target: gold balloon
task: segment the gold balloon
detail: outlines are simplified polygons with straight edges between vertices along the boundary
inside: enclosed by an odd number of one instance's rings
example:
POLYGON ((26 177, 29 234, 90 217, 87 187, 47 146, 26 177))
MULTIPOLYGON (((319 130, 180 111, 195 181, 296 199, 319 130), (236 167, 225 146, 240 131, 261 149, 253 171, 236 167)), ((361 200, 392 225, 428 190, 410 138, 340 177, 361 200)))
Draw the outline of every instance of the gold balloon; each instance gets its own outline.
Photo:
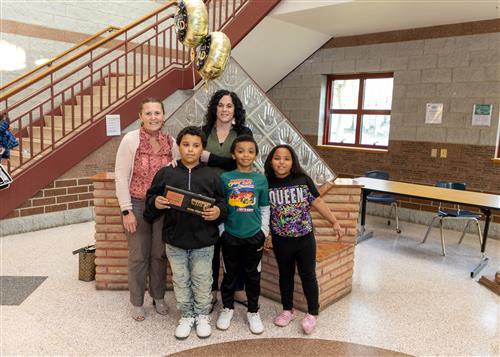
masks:
POLYGON ((193 48, 197 47, 208 33, 208 13, 203 0, 183 0, 178 3, 178 9, 174 17, 175 25, 175 29, 178 40, 186 46, 193 48))
POLYGON ((213 32, 206 36, 198 49, 196 65, 198 72, 202 78, 206 81, 219 77, 223 72, 230 57, 231 49, 231 44, 227 35, 222 32, 213 32))

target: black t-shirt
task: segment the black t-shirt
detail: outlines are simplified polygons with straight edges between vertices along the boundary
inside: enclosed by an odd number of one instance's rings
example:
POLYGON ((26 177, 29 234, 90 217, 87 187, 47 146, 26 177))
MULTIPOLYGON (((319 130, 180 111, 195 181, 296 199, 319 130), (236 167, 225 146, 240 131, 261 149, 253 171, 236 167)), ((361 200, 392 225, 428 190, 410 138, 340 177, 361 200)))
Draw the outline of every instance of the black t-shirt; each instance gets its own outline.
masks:
POLYGON ((284 178, 269 178, 269 198, 271 214, 271 227, 272 233, 282 236, 293 237, 300 237, 312 232, 312 218, 310 214, 310 204, 320 195, 314 183, 310 177, 306 175, 302 175, 297 177, 292 177, 290 175, 284 178))

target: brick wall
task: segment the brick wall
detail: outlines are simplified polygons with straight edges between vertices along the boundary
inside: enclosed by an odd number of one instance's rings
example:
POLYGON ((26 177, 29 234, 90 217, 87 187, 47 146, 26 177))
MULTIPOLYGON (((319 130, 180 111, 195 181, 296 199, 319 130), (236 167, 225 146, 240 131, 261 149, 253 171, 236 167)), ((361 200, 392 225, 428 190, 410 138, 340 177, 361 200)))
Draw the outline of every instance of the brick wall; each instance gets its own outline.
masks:
POLYGON ((128 243, 122 223, 122 218, 115 192, 114 174, 104 173, 92 177, 94 188, 95 222, 96 221, 95 231, 96 249, 96 289, 127 289, 127 271, 128 243))
MULTIPOLYGON (((389 149, 386 153, 371 153, 353 151, 337 150, 323 146, 316 147, 319 154, 340 176, 351 177, 363 176, 365 172, 375 169, 387 171, 393 180, 430 185, 434 185, 436 178, 448 181, 461 181, 466 182, 469 190, 500 194, 500 182, 497 177, 500 173, 500 165, 492 163, 491 157, 494 147, 478 146, 457 144, 424 142, 390 140, 389 149), (432 148, 447 148, 449 154, 447 159, 433 158, 427 157, 432 148)), ((439 203, 423 199, 414 199, 398 196, 402 207, 417 210, 435 212, 439 203)), ((500 224, 500 212, 492 211, 492 222, 500 224)), ((307 140, 313 145, 317 142, 317 136, 307 136, 307 140)), ((476 212, 478 208, 466 208, 476 212)))
MULTIPOLYGON (((313 210, 313 219, 318 242, 317 251, 317 272, 320 294, 320 304, 324 307, 343 297, 351 291, 354 260, 355 237, 361 189, 359 185, 354 185, 351 180, 341 179, 334 184, 325 184, 320 189, 321 196, 334 212, 344 230, 344 238, 339 242, 335 237, 335 231, 313 210)), ((122 290, 128 287, 127 272, 128 243, 122 224, 121 214, 115 194, 114 174, 108 173, 101 173, 92 177, 94 184, 94 196, 96 223, 95 229, 96 249, 96 289, 122 290)), ((262 272, 261 291, 262 295, 280 302, 278 271, 275 258, 272 251, 265 251, 262 263, 262 272)), ((307 307, 300 282, 298 279, 294 294, 295 306, 299 309, 307 311, 307 307)), ((167 288, 172 289, 170 268, 167 268, 167 288)))
POLYGON ((26 201, 23 205, 11 212, 4 219, 28 216, 33 215, 74 209, 93 206, 93 188, 92 181, 88 178, 69 178, 67 179, 58 179, 40 191, 30 199, 26 201))

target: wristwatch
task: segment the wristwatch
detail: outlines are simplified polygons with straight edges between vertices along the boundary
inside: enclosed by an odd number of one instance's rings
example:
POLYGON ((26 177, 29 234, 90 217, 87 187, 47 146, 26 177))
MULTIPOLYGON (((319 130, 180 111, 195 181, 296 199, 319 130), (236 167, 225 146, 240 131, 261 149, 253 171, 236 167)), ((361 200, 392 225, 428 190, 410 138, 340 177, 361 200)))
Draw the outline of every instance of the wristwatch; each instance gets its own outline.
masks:
POLYGON ((123 216, 127 216, 130 212, 129 210, 124 210, 121 212, 123 216))

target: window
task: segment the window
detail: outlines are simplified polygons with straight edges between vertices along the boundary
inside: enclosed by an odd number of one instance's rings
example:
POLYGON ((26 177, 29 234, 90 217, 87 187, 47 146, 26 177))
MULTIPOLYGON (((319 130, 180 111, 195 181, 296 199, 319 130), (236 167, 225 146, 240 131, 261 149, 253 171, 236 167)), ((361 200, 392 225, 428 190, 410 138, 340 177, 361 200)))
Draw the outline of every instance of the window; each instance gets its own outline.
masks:
POLYGON ((329 75, 327 81, 327 94, 323 143, 327 145, 374 148, 387 148, 389 139, 393 86, 393 73, 380 73, 376 74, 338 75, 329 75))

